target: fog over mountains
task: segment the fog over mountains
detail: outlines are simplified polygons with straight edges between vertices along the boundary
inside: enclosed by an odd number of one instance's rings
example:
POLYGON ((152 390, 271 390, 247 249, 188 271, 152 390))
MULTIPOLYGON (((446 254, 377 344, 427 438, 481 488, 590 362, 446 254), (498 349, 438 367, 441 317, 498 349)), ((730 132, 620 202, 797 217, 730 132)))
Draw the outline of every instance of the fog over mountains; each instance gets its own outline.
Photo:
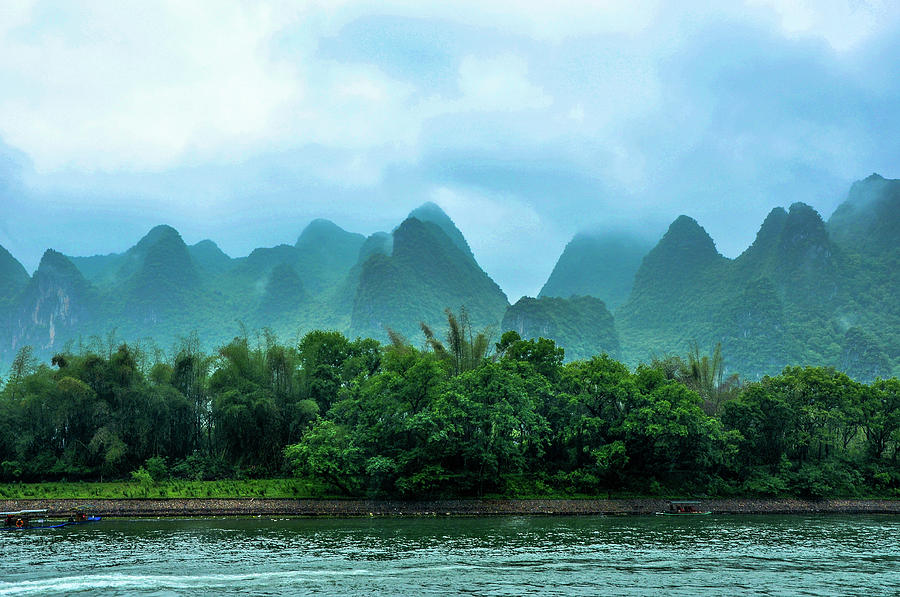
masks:
POLYGON ((108 337, 167 348, 194 331, 208 348, 248 331, 267 328, 288 341, 316 328, 336 329, 350 336, 370 336, 386 342, 388 328, 405 336, 415 345, 422 344, 420 321, 440 331, 446 323, 444 310, 465 308, 474 327, 491 327, 495 341, 504 330, 515 330, 525 337, 550 337, 566 349, 569 360, 606 352, 633 365, 669 354, 684 354, 693 342, 706 352, 721 341, 728 371, 752 378, 779 371, 786 365, 829 365, 863 380, 900 373, 900 242, 900 182, 873 175, 852 185, 845 201, 826 222, 813 208, 801 203, 774 208, 762 223, 753 244, 734 260, 722 256, 700 223, 685 215, 677 218, 654 246, 630 234, 615 232, 577 234, 566 247, 537 298, 524 298, 510 306, 504 292, 479 265, 465 238, 446 214, 432 202, 415 209, 391 231, 365 236, 346 231, 328 220, 312 220, 293 245, 258 248, 245 257, 230 258, 210 239, 188 246, 174 227, 156 226, 124 253, 70 257, 48 248, 33 276, 5 249, 0 247, 0 358, 4 369, 21 347, 30 344, 43 359, 61 350, 103 346, 108 337))

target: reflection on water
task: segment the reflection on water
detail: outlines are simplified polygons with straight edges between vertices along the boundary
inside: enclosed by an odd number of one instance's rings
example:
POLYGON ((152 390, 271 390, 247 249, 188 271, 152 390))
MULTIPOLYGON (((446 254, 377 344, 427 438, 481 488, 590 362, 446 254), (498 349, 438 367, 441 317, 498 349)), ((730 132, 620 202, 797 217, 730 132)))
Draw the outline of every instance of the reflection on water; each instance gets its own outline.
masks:
POLYGON ((111 521, 80 527, 0 534, 0 595, 94 594, 356 594, 461 593, 479 595, 698 595, 760 594, 793 595, 900 594, 900 519, 894 517, 708 516, 704 517, 533 517, 366 519, 216 519, 111 521))

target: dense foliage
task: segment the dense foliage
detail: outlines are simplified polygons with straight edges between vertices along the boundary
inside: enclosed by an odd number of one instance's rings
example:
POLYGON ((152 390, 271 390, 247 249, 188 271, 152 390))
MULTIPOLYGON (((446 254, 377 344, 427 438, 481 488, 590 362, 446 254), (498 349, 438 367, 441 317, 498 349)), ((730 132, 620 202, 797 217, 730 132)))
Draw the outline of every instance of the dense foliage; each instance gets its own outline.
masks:
POLYGON ((608 492, 826 496, 900 494, 900 382, 894 378, 862 384, 830 368, 786 368, 781 374, 743 385, 724 374, 720 349, 703 356, 696 346, 687 356, 658 359, 633 370, 605 355, 565 363, 563 349, 547 338, 526 339, 508 331, 492 346, 469 325, 466 315, 447 313, 450 336, 443 341, 424 325, 428 342, 419 350, 395 334, 385 347, 370 339, 350 340, 338 332, 314 331, 288 347, 266 332, 254 338, 240 336, 208 356, 191 337, 168 357, 125 345, 58 353, 49 364, 39 364, 28 348, 20 350, 0 392, 0 480, 19 481, 132 478, 142 483, 167 479, 204 479, 283 476, 292 473, 346 495, 393 495, 407 498, 446 495, 596 495, 608 492))

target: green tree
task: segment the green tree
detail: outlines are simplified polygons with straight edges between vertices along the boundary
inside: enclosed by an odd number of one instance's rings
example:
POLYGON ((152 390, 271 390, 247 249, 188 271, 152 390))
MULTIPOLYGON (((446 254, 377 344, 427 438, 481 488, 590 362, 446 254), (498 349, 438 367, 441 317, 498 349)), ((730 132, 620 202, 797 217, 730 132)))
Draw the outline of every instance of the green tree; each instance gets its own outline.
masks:
POLYGON ((534 396, 528 394, 525 384, 512 367, 497 363, 485 363, 479 368, 465 372, 450 380, 444 390, 433 403, 428 411, 418 416, 428 431, 426 443, 429 457, 436 468, 455 476, 458 487, 482 494, 486 488, 498 488, 503 475, 521 473, 526 469, 526 456, 538 457, 542 454, 547 432, 547 422, 536 412, 534 396))
POLYGON ((353 495, 359 488, 359 479, 364 466, 364 459, 352 436, 346 428, 331 421, 320 418, 304 435, 299 443, 287 446, 284 450, 285 457, 295 474, 306 475, 323 480, 347 494, 353 495))
POLYGON ((888 450, 892 449, 891 457, 895 462, 900 444, 900 382, 896 377, 885 380, 877 380, 864 389, 859 411, 859 422, 865 437, 867 457, 872 460, 881 460, 888 450))
POLYGON ((503 358, 530 363, 535 370, 551 382, 555 382, 559 380, 565 353, 564 349, 557 346, 553 340, 542 338, 526 340, 519 339, 511 342, 507 332, 501 340, 505 338, 507 342, 498 343, 498 347, 503 347, 503 358))

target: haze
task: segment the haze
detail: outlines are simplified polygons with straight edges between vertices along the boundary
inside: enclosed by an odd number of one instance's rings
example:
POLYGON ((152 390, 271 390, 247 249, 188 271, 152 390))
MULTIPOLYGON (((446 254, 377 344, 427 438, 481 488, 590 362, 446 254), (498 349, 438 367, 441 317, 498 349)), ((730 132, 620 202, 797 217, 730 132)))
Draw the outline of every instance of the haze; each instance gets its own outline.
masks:
POLYGON ((433 200, 455 220, 484 268, 513 300, 537 293, 569 238, 580 229, 625 228, 656 237, 678 214, 689 214, 708 230, 725 256, 736 257, 751 241, 769 209, 805 201, 827 218, 855 180, 874 172, 896 179, 900 140, 900 5, 890 2, 789 2, 758 0, 711 8, 708 3, 535 1, 447 2, 239 2, 73 3, 7 0, 0 5, 0 242, 32 272, 46 247, 71 255, 122 252, 159 222, 175 226, 189 244, 210 237, 232 256, 294 240, 311 218, 326 217, 354 233, 392 229, 414 206, 433 200))

